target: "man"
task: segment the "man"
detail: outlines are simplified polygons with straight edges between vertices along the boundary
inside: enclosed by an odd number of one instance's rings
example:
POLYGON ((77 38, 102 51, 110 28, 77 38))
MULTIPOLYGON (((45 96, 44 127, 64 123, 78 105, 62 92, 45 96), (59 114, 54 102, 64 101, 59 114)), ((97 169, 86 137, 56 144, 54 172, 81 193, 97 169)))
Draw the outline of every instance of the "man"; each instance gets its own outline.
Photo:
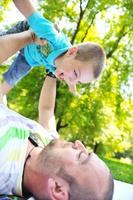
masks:
POLYGON ((113 191, 113 183, 111 175, 108 169, 102 161, 93 153, 88 154, 84 146, 79 140, 74 143, 68 142, 56 139, 57 135, 55 128, 54 111, 54 105, 56 90, 56 80, 47 76, 41 92, 39 110, 41 111, 40 120, 46 130, 44 130, 40 125, 33 121, 25 118, 2 105, 2 99, 1 97, 0 116, 0 126, 1 130, 0 135, 0 184, 0 195, 14 195, 23 196, 26 198, 33 196, 38 199, 49 200, 90 200, 94 199, 99 200, 111 200, 113 191), (46 92, 50 90, 52 92, 46 92))
MULTIPOLYGON (((3 103, 2 93, 0 93, 0 167, 0 198, 7 196, 14 195, 28 198, 32 196, 39 200, 111 200, 113 193, 113 180, 109 170, 105 164, 93 153, 88 153, 85 147, 80 141, 76 141, 73 143, 57 139, 58 135, 55 128, 54 110, 56 93, 56 79, 48 76, 46 78, 41 92, 39 104, 39 120, 43 127, 36 122, 26 118, 7 108, 3 103)), ((6 48, 5 53, 6 55, 6 48)))

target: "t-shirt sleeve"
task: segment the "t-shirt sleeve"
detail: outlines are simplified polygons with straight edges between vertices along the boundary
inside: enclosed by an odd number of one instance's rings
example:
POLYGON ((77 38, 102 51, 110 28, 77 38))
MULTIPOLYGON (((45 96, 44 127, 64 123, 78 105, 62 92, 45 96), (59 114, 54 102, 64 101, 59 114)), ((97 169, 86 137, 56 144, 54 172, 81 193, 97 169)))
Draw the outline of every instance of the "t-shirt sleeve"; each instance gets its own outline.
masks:
POLYGON ((55 130, 49 130, 48 133, 50 135, 52 139, 55 139, 59 138, 59 135, 57 131, 55 130))
POLYGON ((37 36, 41 38, 46 39, 52 42, 52 43, 57 41, 56 40, 58 39, 58 34, 59 34, 57 30, 55 29, 54 24, 45 18, 40 14, 38 12, 34 12, 31 16, 29 16, 27 20, 28 20, 28 23, 33 31, 34 31, 37 36))

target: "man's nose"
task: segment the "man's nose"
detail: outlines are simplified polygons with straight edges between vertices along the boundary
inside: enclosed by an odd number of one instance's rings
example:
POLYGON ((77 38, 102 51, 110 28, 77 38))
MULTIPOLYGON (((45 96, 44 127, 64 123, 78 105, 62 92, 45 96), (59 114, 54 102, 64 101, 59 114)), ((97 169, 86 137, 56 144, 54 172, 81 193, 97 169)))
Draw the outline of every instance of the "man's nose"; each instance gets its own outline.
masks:
POLYGON ((85 152, 86 154, 87 152, 87 150, 81 141, 77 140, 75 142, 75 147, 76 145, 77 149, 79 149, 85 152))

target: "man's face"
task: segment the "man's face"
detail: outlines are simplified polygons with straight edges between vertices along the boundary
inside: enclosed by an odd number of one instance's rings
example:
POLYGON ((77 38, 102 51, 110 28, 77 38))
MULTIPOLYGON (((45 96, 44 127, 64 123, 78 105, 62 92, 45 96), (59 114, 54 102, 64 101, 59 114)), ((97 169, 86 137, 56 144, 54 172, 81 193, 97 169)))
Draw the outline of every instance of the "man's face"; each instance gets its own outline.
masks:
POLYGON ((60 140, 56 140, 52 142, 52 143, 49 147, 50 153, 54 159, 56 163, 60 163, 60 167, 64 167, 67 173, 72 176, 75 177, 79 184, 88 188, 92 190, 96 190, 100 192, 101 194, 102 190, 104 193, 104 187, 106 184, 108 179, 109 171, 103 162, 93 153, 88 153, 86 149, 83 144, 79 141, 77 141, 74 143, 64 141, 60 140))
POLYGON ((75 60, 75 55, 74 53, 70 54, 69 55, 69 51, 58 64, 58 62, 57 61, 55 74, 58 79, 65 81, 68 85, 71 91, 72 90, 75 88, 75 87, 77 83, 88 83, 94 80, 94 75, 93 71, 92 64, 88 62, 82 62, 76 59, 75 60))

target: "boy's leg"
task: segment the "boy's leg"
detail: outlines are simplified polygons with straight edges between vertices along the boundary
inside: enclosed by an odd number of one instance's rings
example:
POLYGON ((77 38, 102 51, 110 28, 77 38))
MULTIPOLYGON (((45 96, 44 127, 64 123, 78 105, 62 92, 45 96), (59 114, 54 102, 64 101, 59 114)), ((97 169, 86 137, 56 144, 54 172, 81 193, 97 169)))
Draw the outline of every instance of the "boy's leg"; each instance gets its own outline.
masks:
POLYGON ((23 49, 22 49, 15 60, 11 66, 8 71, 3 74, 4 79, 4 83, 1 84, 1 87, 3 95, 8 93, 13 87, 13 86, 17 84, 18 81, 22 79, 22 78, 28 74, 28 73, 32 68, 27 62, 24 56, 24 52, 23 49))
POLYGON ((6 35, 9 34, 17 33, 25 31, 29 29, 29 26, 27 21, 21 21, 19 22, 14 26, 8 30, 6 31, 1 31, 0 29, 0 36, 6 35))

